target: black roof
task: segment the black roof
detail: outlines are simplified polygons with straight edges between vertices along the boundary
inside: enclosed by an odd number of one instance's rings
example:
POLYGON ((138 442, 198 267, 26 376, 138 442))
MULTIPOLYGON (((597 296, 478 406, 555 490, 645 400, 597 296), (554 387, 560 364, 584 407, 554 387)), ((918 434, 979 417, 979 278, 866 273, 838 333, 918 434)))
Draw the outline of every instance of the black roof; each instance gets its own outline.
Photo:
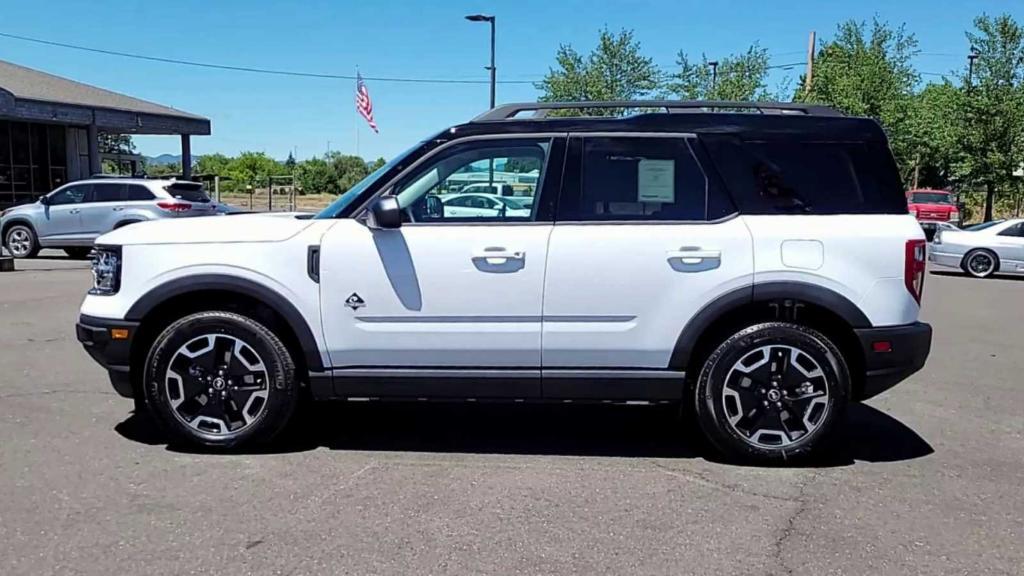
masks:
POLYGON ((497 107, 464 124, 451 128, 451 135, 455 137, 484 134, 554 132, 667 132, 736 134, 746 139, 769 138, 795 138, 816 140, 885 141, 885 134, 874 119, 845 116, 840 112, 828 107, 795 103, 765 103, 713 101, 616 101, 608 102, 535 103, 510 104, 497 107), (633 115, 611 116, 552 116, 547 113, 552 110, 609 109, 635 111, 633 115))

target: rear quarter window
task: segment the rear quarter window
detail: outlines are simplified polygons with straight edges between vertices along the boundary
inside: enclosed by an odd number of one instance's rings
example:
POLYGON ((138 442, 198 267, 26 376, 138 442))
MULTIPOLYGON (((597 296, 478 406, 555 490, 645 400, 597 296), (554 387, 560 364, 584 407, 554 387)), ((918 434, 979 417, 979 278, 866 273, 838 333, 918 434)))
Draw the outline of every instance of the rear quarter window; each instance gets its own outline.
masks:
POLYGON ((165 186, 165 190, 174 198, 190 202, 206 203, 210 201, 209 197, 201 184, 193 183, 176 183, 165 186))
POLYGON ((907 214, 907 205, 895 164, 887 147, 881 143, 768 141, 742 141, 738 138, 713 136, 704 139, 706 147, 741 213, 746 214, 794 214, 817 215, 854 214, 907 214))

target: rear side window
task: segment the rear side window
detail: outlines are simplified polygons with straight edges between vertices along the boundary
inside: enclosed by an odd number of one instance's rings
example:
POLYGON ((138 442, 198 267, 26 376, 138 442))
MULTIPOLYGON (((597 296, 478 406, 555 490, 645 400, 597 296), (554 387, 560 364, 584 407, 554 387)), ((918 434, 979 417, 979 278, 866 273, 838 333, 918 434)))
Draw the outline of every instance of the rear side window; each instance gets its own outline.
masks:
POLYGON ((907 205, 895 164, 887 147, 883 144, 855 143, 775 141, 742 142, 735 138, 711 136, 702 139, 742 214, 907 214, 907 205))
POLYGON ((125 197, 125 201, 145 201, 152 200, 155 198, 152 192, 149 191, 145 186, 128 184, 125 197))
POLYGON ((92 191, 93 193, 92 202, 117 202, 122 200, 122 195, 125 185, 120 183, 112 183, 106 182, 93 184, 92 191))
MULTIPOLYGON (((559 221, 701 221, 709 219, 709 191, 712 187, 696 157, 688 137, 624 137, 584 137, 581 144, 575 143, 574 149, 579 150, 579 181, 567 186, 559 203, 559 221)), ((710 212, 724 211, 716 206, 710 212)), ((720 214, 710 214, 710 218, 716 218, 720 214)), ((726 214, 732 210, 724 209, 726 214)))
POLYGON ((190 202, 204 203, 211 201, 207 195, 201 184, 193 183, 173 183, 164 188, 174 198, 190 202))

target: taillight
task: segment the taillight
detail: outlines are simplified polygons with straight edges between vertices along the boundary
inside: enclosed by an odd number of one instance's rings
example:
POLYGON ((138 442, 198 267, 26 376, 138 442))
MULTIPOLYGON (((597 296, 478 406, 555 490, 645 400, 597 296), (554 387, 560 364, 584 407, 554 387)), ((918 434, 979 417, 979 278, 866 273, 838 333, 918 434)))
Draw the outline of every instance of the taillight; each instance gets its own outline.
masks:
POLYGON ((926 241, 923 239, 915 239, 906 241, 905 252, 905 284, 907 289, 920 305, 923 290, 926 264, 926 241))
POLYGON ((189 210, 193 207, 190 203, 177 201, 158 201, 157 206, 164 210, 177 213, 184 212, 189 210))

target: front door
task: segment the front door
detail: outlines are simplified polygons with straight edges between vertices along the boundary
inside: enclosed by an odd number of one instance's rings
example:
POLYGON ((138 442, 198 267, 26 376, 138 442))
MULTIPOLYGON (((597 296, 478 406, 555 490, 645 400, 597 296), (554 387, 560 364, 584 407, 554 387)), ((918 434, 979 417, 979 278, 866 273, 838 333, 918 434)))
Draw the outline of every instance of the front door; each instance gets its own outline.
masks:
POLYGON ((564 138, 471 139, 444 147, 413 166, 387 192, 397 197, 405 213, 405 223, 398 229, 374 230, 358 219, 343 220, 328 230, 321 242, 320 271, 323 328, 337 382, 348 373, 384 369, 392 381, 399 375, 424 375, 435 384, 449 371, 470 371, 483 382, 480 394, 464 389, 450 389, 453 396, 533 396, 539 394, 542 297, 549 236, 552 230, 551 213, 539 199, 556 192, 564 149, 564 138), (530 210, 453 217, 446 211, 440 198, 464 186, 464 182, 491 168, 510 180, 522 175, 525 182, 518 190, 523 196, 537 196, 530 210), (486 386, 488 376, 507 376, 518 370, 520 378, 506 391, 486 386))
POLYGON ((45 204, 43 217, 37 224, 37 231, 42 245, 73 245, 83 240, 84 234, 81 216, 82 209, 91 199, 91 184, 71 184, 49 195, 45 204))
MULTIPOLYGON (((725 292, 751 286, 753 269, 751 234, 741 218, 729 217, 736 212, 712 173, 701 168, 703 155, 695 138, 687 135, 655 134, 647 135, 600 135, 572 137, 565 171, 567 175, 550 244, 545 289, 543 339, 544 395, 558 397, 554 377, 564 372, 586 384, 582 368, 610 370, 664 370, 669 367, 675 344, 686 323, 706 304, 725 292)), ((571 395, 586 395, 586 390, 571 390, 571 395)))

